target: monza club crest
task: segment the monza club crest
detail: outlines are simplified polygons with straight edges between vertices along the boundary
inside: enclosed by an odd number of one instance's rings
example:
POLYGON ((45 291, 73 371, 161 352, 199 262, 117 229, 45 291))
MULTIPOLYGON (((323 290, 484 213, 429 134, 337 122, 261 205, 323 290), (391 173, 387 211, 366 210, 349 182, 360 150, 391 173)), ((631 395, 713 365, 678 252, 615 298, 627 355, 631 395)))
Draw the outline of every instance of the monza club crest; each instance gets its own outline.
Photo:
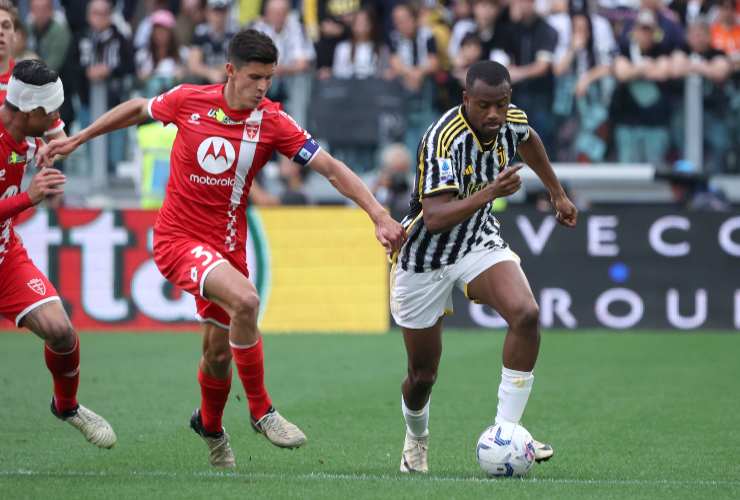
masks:
POLYGON ((245 126, 245 132, 247 140, 252 141, 256 141, 259 134, 260 128, 260 123, 247 123, 245 126))
POLYGON ((46 290, 45 283, 39 278, 34 278, 27 282, 27 286, 33 291, 38 294, 42 296, 46 294, 46 290))

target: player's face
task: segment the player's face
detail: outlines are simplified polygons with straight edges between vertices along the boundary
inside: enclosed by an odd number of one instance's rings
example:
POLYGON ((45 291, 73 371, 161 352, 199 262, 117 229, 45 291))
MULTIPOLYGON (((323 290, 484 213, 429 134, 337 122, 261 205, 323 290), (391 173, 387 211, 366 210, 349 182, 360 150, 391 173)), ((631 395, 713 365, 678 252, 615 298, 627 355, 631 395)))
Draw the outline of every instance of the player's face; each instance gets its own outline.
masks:
POLYGON ((25 135, 31 137, 41 137, 46 131, 50 129, 57 119, 59 119, 59 111, 57 110, 47 114, 43 108, 39 107, 28 113, 28 117, 25 129, 25 135))
POLYGON ((7 11, 0 10, 0 57, 6 58, 10 56, 15 42, 15 32, 13 19, 7 11))
POLYGON ((505 123, 508 107, 511 101, 511 88, 509 83, 505 81, 498 85, 492 86, 479 79, 473 83, 471 88, 463 92, 463 99, 467 118, 474 129, 485 141, 497 135, 501 127, 505 123))
POLYGON ((227 65, 228 84, 233 86, 233 92, 240 106, 247 109, 256 108, 267 93, 270 87, 275 70, 275 64, 267 64, 256 62, 250 62, 238 68, 229 62, 227 65))

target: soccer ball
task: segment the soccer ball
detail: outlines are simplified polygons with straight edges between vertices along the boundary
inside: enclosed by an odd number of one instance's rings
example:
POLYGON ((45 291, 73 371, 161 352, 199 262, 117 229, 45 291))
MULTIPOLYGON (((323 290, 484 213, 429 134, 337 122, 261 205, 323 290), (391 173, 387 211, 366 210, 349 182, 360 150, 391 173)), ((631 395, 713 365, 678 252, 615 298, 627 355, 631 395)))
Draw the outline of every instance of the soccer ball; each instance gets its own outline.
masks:
POLYGON ((535 451, 532 436, 525 428, 517 424, 503 422, 487 428, 479 438, 476 449, 476 454, 479 465, 489 476, 523 476, 531 469, 535 459, 535 451))

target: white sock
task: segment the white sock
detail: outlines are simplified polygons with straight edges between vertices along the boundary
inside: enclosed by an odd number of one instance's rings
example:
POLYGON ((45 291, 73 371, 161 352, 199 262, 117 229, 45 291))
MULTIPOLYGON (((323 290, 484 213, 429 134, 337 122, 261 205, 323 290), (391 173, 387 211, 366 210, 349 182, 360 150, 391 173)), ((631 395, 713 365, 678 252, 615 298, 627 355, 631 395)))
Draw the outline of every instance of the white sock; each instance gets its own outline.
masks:
POLYGON ((430 398, 421 410, 411 410, 406 405, 402 394, 401 403, 401 408, 406 424, 408 433, 415 437, 424 437, 428 435, 429 410, 430 402, 430 398))
POLYGON ((502 420, 518 424, 522 417, 532 388, 534 376, 532 372, 525 372, 512 370, 502 366, 502 377, 498 392, 498 407, 495 422, 498 423, 502 420))

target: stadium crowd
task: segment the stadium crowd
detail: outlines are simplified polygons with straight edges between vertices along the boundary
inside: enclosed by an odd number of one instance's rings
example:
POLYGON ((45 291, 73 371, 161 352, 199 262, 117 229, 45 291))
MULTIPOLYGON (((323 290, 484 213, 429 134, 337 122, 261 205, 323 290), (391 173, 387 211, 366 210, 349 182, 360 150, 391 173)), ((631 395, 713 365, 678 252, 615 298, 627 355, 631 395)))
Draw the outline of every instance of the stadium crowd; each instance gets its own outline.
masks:
MULTIPOLYGON (((461 102, 465 70, 476 60, 492 59, 508 65, 513 85, 513 102, 526 111, 554 160, 585 163, 618 162, 670 165, 684 158, 684 88, 687 75, 699 75, 702 84, 704 163, 696 168, 709 174, 740 172, 740 2, 734 0, 530 0, 205 0, 19 0, 20 18, 13 55, 16 60, 39 57, 62 75, 66 98, 61 118, 70 126, 84 126, 98 113, 133 95, 153 96, 181 82, 212 83, 225 81, 224 66, 227 43, 240 26, 252 26, 273 38, 281 53, 269 98, 282 102, 287 112, 321 139, 325 124, 311 115, 322 102, 321 88, 350 89, 360 80, 377 86, 379 94, 395 93, 403 104, 403 125, 381 135, 370 144, 323 144, 361 173, 374 172, 377 193, 386 194, 404 190, 404 171, 411 171, 411 159, 422 132, 441 112, 461 102)), ((305 172, 277 160, 275 170, 281 181, 283 202, 305 203, 301 188, 305 172)), ((111 174, 132 148, 125 133, 108 139, 108 169, 111 174)), ((373 122, 371 93, 349 92, 358 119, 373 122)), ((264 203, 279 202, 269 193, 262 193, 264 203)))

